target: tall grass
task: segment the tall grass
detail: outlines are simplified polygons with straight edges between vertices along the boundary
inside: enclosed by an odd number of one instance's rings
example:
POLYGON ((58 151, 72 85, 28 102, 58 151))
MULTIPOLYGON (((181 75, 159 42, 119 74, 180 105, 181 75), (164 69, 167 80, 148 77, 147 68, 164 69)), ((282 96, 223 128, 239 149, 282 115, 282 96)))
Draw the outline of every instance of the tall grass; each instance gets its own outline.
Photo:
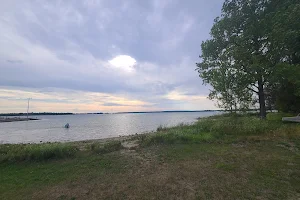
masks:
POLYGON ((267 120, 262 120, 256 117, 223 117, 225 118, 220 118, 215 120, 213 119, 204 119, 199 121, 196 126, 198 127, 200 131, 209 132, 222 135, 256 135, 264 133, 268 131, 276 129, 281 126, 282 126, 282 123, 275 122, 267 120))
POLYGON ((255 136, 264 134, 272 132, 281 128, 285 128, 284 124, 280 120, 280 122, 272 120, 262 120, 252 115, 230 114, 225 114, 225 115, 209 117, 207 118, 201 119, 193 125, 180 125, 176 127, 169 128, 165 128, 163 132, 161 131, 154 135, 149 135, 140 142, 144 145, 156 144, 189 143, 196 143, 221 141, 231 141, 236 139, 240 136, 255 136))
MULTIPOLYGON (((51 159, 58 159, 72 157, 76 156, 80 146, 76 143, 45 143, 43 144, 6 144, 0 145, 0 162, 9 162, 32 161, 43 161, 51 159)), ((101 153, 102 154, 111 152, 119 150, 123 148, 120 141, 111 141, 113 142, 103 143, 96 142, 89 145, 87 152, 101 153)))
POLYGON ((55 143, 51 143, 53 144, 27 144, 19 145, 21 144, 11 145, 13 144, 7 145, 0 145, 0 162, 9 161, 25 161, 34 160, 39 161, 57 158, 65 158, 74 156, 78 150, 76 146, 69 144, 55 143))

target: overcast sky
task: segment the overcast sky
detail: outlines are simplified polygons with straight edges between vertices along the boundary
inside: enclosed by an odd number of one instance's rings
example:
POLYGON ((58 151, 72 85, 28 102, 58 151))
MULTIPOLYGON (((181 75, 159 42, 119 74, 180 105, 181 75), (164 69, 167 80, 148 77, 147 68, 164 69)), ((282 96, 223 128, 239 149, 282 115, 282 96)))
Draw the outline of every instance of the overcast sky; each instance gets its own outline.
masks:
POLYGON ((31 98, 31 112, 102 112, 165 110, 190 110, 215 109, 214 103, 207 99, 209 88, 202 85, 202 81, 195 70, 201 51, 201 42, 209 38, 209 33, 215 17, 219 16, 223 0, 98 0, 63 0, 59 1, 41 0, 0 0, 0 113, 7 112, 26 112, 27 98, 31 98))

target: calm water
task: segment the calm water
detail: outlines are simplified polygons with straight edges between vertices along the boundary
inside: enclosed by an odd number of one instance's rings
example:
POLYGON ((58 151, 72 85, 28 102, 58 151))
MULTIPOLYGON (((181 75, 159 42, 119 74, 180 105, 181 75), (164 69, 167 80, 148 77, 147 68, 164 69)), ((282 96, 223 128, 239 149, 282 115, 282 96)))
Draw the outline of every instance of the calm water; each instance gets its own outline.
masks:
POLYGON ((182 123, 194 123, 198 117, 203 117, 218 114, 218 112, 197 112, 195 113, 158 113, 136 114, 116 114, 94 115, 84 115, 82 114, 78 115, 56 116, 38 116, 36 117, 42 120, 32 121, 0 123, 0 143, 36 143, 45 142, 76 141, 105 138, 116 137, 138 133, 138 134, 155 130, 159 125, 168 126, 173 126, 182 123), (68 129, 63 128, 66 123, 70 123, 70 128, 68 129))

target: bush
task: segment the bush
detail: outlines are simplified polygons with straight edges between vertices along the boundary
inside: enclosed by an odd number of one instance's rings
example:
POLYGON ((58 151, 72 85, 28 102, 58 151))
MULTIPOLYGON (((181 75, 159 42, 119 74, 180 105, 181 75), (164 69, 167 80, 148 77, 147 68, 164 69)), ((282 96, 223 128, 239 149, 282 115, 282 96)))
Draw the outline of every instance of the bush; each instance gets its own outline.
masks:
POLYGON ((117 151, 123 148, 123 147, 120 141, 113 141, 106 143, 103 145, 99 143, 95 143, 91 144, 91 151, 96 153, 100 153, 102 154, 111 152, 116 151, 117 151))
POLYGON ((1 162, 6 161, 27 161, 32 160, 39 161, 58 158, 65 158, 74 156, 79 149, 76 146, 68 144, 56 143, 52 143, 54 144, 26 144, 20 145, 22 144, 12 145, 0 145, 0 160, 1 162))

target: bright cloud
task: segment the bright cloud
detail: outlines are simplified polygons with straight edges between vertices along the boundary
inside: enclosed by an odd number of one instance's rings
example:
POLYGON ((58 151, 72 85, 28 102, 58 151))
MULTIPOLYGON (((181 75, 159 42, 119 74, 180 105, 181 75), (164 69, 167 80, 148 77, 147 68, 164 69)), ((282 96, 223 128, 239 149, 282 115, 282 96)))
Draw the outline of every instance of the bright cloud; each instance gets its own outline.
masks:
POLYGON ((109 59, 109 63, 115 67, 128 72, 133 72, 134 70, 134 65, 136 64, 136 60, 133 58, 127 55, 120 55, 110 60, 109 59))

